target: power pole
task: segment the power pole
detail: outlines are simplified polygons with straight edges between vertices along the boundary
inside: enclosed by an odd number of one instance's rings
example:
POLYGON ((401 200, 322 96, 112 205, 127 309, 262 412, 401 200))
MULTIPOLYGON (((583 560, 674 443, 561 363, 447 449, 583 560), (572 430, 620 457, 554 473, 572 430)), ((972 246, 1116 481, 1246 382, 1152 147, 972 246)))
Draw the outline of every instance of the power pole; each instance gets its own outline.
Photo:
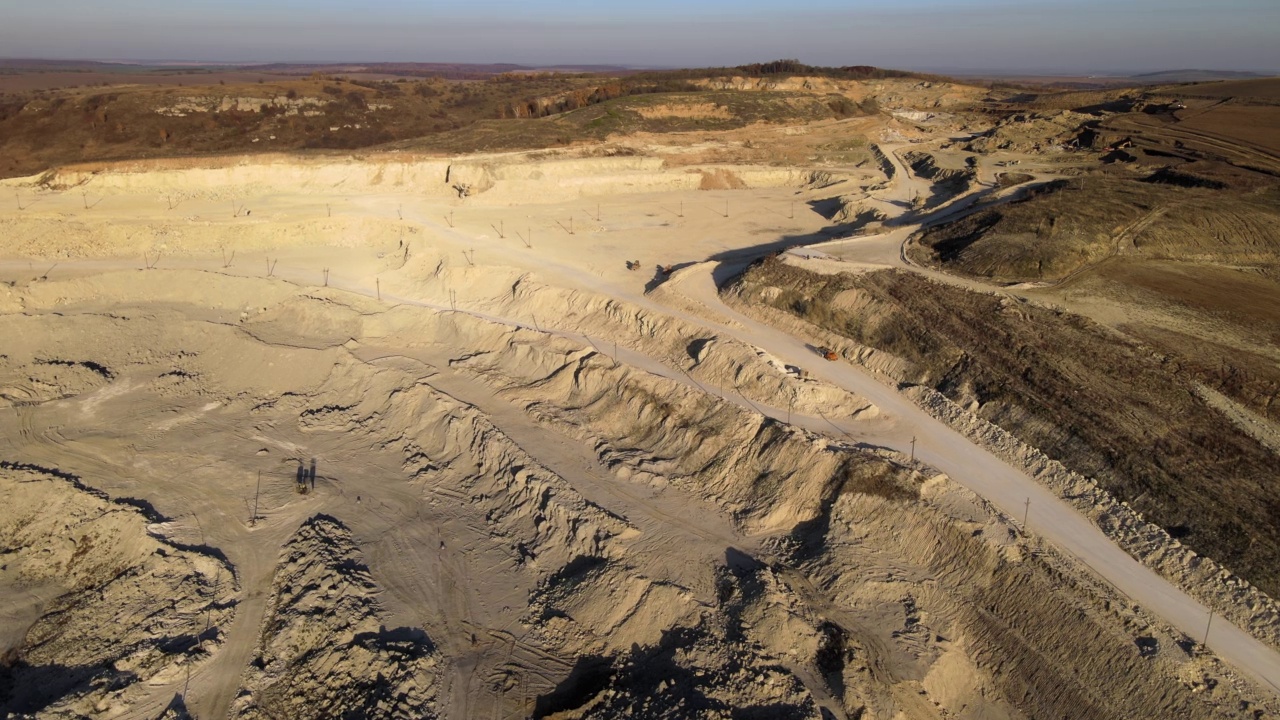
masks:
POLYGON ((1024 514, 1023 527, 1025 532, 1027 524, 1029 513, 1030 498, 1028 497, 1024 504, 1024 514))
POLYGON ((1202 645, 1207 646, 1207 641, 1213 617, 1213 611, 1214 610, 1210 609, 1208 621, 1205 632, 1204 639, 1202 645))
POLYGON ((911 461, 913 465, 915 461, 915 456, 916 436, 913 435, 911 439, 911 461))
POLYGON ((255 498, 253 518, 251 518, 251 526, 256 526, 256 519, 258 515, 261 478, 261 471, 258 471, 257 484, 255 492, 255 498))

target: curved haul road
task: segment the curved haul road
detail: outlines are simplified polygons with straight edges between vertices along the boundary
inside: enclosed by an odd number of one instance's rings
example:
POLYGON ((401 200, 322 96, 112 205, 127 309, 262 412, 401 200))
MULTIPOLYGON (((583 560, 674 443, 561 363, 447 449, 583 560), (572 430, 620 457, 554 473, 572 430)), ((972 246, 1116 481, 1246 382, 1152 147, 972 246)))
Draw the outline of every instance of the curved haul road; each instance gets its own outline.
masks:
MULTIPOLYGON (((837 426, 848 435, 908 453, 914 438, 914 455, 986 499, 1010 517, 1021 517, 1026 509, 1030 528, 1084 564, 1138 604, 1193 639, 1202 640, 1209 625, 1210 610, 1114 544, 1097 526, 1032 478, 977 445, 859 367, 845 362, 814 362, 814 353, 804 341, 741 314, 721 302, 714 277, 719 274, 711 263, 684 270, 679 280, 686 296, 741 325, 737 329, 702 320, 703 324, 765 350, 784 361, 808 369, 812 375, 864 397, 895 421, 891 433, 861 432, 854 426, 837 426)), ((1219 657, 1280 697, 1280 653, 1224 619, 1215 617, 1206 643, 1219 657)), ((899 246, 918 228, 956 216, 971 208, 975 194, 954 201, 914 223, 901 225, 881 238, 899 246)), ((899 198, 922 191, 922 180, 915 178, 897 155, 896 148, 885 147, 884 152, 896 169, 895 182, 887 192, 899 198)), ((867 260, 875 265, 884 257, 882 248, 867 260)), ((899 261, 891 264, 919 272, 923 271, 899 261)), ((822 417, 825 431, 836 423, 822 417)), ((932 277, 940 273, 922 272, 932 277)))
MULTIPOLYGON (((804 341, 747 317, 722 304, 709 272, 686 278, 687 295, 742 324, 742 329, 718 328, 767 351, 786 362, 806 367, 811 375, 865 397, 896 421, 891 432, 866 434, 849 422, 838 426, 857 439, 866 439, 907 454, 915 437, 915 456, 986 499, 1010 517, 1020 518, 1029 499, 1028 525, 1031 529, 1083 563, 1145 609, 1195 639, 1203 639, 1210 610, 1115 545, 1094 524, 1033 479, 972 442, 857 366, 842 362, 814 362, 814 353, 804 341)), ((1280 654, 1220 617, 1214 620, 1207 645, 1222 659, 1280 695, 1280 654)), ((832 423, 823 417, 819 429, 830 429, 832 423)))

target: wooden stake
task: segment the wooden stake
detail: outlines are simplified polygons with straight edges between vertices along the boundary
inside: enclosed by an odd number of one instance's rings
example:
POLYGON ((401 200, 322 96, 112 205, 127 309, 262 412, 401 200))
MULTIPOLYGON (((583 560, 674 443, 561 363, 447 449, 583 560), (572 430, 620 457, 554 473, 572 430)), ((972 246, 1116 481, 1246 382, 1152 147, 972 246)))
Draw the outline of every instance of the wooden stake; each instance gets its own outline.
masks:
POLYGON ((256 525, 256 519, 258 515, 261 478, 261 471, 258 471, 257 482, 257 486, 255 492, 255 499, 253 516, 251 519, 251 526, 256 525))

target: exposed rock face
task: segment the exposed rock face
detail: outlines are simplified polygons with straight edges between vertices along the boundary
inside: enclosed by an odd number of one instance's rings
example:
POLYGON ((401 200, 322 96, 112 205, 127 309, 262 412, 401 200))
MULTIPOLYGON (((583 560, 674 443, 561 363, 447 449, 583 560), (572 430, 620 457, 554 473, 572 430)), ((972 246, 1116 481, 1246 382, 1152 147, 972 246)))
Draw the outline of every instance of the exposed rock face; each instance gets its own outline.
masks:
POLYGON ((285 546, 272 589, 272 597, 262 630, 258 655, 246 673, 241 694, 231 711, 234 718, 435 718, 437 660, 434 645, 419 628, 386 629, 380 622, 380 607, 376 599, 377 589, 345 525, 329 516, 318 515, 305 522, 285 546))

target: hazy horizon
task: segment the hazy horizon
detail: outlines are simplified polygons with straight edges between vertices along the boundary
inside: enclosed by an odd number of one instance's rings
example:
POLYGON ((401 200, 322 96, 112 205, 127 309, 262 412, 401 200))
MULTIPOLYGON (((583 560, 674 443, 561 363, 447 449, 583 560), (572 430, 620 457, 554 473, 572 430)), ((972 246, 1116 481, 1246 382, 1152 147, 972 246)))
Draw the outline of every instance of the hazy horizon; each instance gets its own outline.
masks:
POLYGON ((1226 0, 1211 7, 1187 0, 1071 3, 1039 0, 1017 3, 1004 0, 905 0, 888 9, 863 0, 802 0, 784 12, 761 0, 657 0, 607 8, 576 0, 485 0, 463 4, 393 0, 362 4, 339 0, 227 0, 219 3, 197 0, 178 6, 156 0, 126 0, 106 6, 82 0, 52 0, 12 8, 0 33, 0 53, 10 58, 227 63, 438 62, 533 65, 621 65, 645 67, 729 66, 786 57, 817 65, 866 65, 951 72, 1066 73, 1133 73, 1177 69, 1280 71, 1280 45, 1273 40, 1280 23, 1280 4, 1270 0, 1226 0))

